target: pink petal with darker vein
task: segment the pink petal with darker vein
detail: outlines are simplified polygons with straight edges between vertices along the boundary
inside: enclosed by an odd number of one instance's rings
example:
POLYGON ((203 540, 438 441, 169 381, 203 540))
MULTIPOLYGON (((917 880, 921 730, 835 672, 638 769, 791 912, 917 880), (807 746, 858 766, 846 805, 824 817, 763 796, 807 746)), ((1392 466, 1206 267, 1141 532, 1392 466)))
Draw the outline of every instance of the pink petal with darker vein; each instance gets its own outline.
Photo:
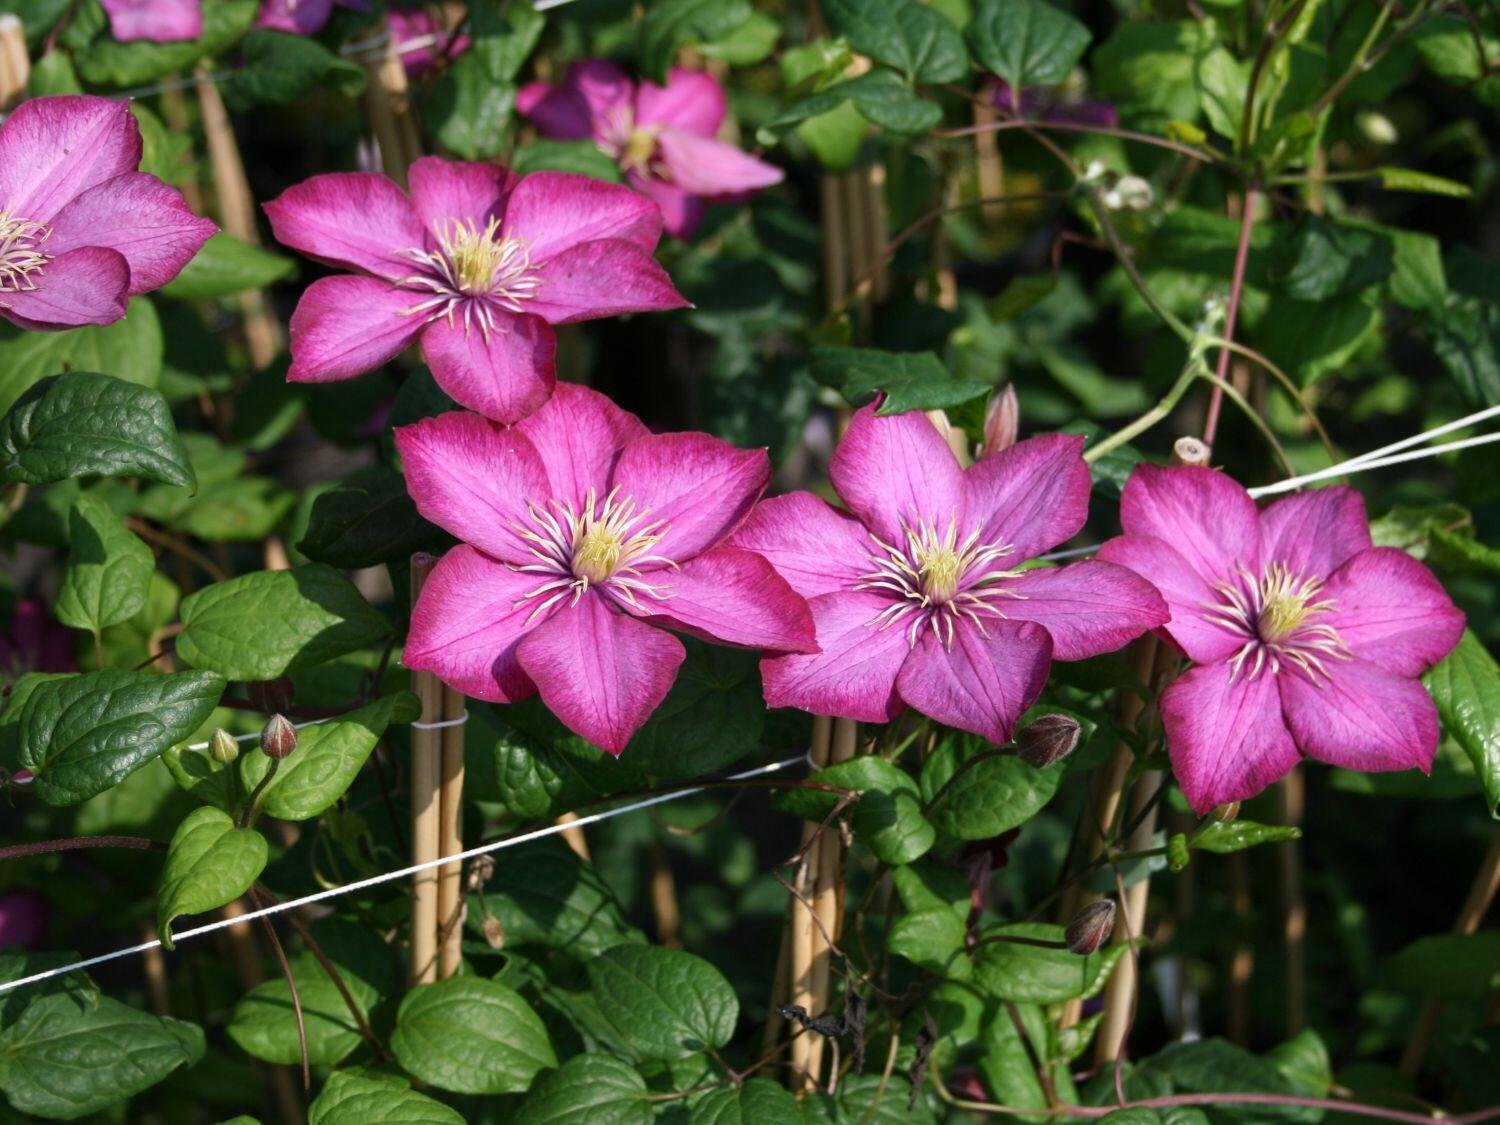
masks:
POLYGON ((610 476, 622 450, 632 441, 650 434, 638 417, 618 407, 607 395, 576 384, 558 383, 548 402, 518 423, 515 429, 529 440, 543 460, 550 484, 549 496, 571 503, 581 512, 590 491, 602 502, 610 490, 610 476))
POLYGON ((24 328, 55 329, 111 324, 126 315, 130 275, 128 263, 118 251, 105 247, 82 247, 59 254, 46 263, 36 277, 37 286, 34 290, 0 291, 0 315, 24 328))
POLYGON ((1076 535, 1086 520, 1091 477, 1082 457, 1083 438, 1073 435, 1054 434, 1027 439, 982 459, 964 471, 963 488, 970 526, 981 529, 981 542, 1007 544, 1013 548, 1012 563, 1028 560, 1076 535))
POLYGON ((495 313, 495 327, 486 334, 475 325, 465 326, 461 308, 455 309, 452 321, 441 317, 431 322, 421 333, 421 350, 438 384, 456 402, 500 422, 513 423, 527 416, 548 400, 555 383, 555 337, 551 328, 536 316, 495 313))
POLYGON ((904 628, 881 629, 871 624, 891 603, 890 599, 869 593, 852 591, 825 595, 809 600, 819 653, 768 657, 761 662, 765 701, 769 707, 794 707, 813 714, 843 717, 865 722, 888 722, 905 710, 896 688, 897 677, 911 650, 904 628))
POLYGON ((1196 467, 1160 467, 1143 463, 1134 470, 1121 495, 1121 523, 1128 536, 1154 536, 1171 545, 1209 586, 1233 576, 1239 566, 1259 575, 1260 537, 1257 509, 1244 488, 1219 470, 1196 467))
POLYGON ((760 501, 727 542, 762 555, 793 588, 806 599, 855 587, 872 567, 871 557, 879 551, 860 522, 810 493, 799 492, 760 501))
POLYGON ((40 97, 23 102, 0 123, 0 203, 12 216, 46 224, 71 200, 91 187, 138 168, 142 152, 141 133, 126 101, 83 95, 40 97))
POLYGON ((655 248, 661 233, 661 215, 656 207, 629 188, 570 173, 542 171, 525 176, 512 192, 506 213, 505 234, 525 240, 532 264, 539 264, 576 245, 601 239, 618 239, 635 244, 650 253, 655 248))
POLYGON ((1368 772, 1416 768, 1429 773, 1438 743, 1439 725, 1435 706, 1420 681, 1387 671, 1371 662, 1356 658, 1347 661, 1326 661, 1327 677, 1313 678, 1294 669, 1277 676, 1286 721, 1303 753, 1327 764, 1368 772))
POLYGON ((287 375, 288 381, 322 383, 355 377, 388 362, 412 342, 422 327, 422 317, 408 314, 420 296, 376 278, 343 275, 318 279, 305 290, 290 321, 290 348, 293 360, 287 375))
POLYGON ((503 217, 507 198, 520 177, 493 163, 452 161, 429 156, 420 158, 412 164, 408 174, 411 198, 422 225, 429 232, 447 229, 452 221, 470 222, 482 233, 491 217, 503 217))
POLYGON ((537 267, 538 286, 534 296, 525 303, 526 311, 556 325, 638 312, 663 311, 685 307, 690 303, 677 291, 670 277, 649 251, 632 242, 613 238, 590 241, 563 250, 537 267))
POLYGON ((1350 557, 1372 546, 1363 498, 1358 492, 1341 485, 1294 494, 1274 501, 1260 515, 1261 564, 1265 567, 1276 561, 1289 565, 1298 575, 1325 578, 1350 557))
POLYGON ((1335 603, 1324 619, 1354 654, 1394 673, 1407 676, 1418 676, 1448 655, 1462 636, 1465 618, 1430 570, 1402 550, 1386 547, 1359 552, 1332 574, 1322 595, 1335 603))
POLYGON ((897 685, 901 698, 911 707, 943 723, 976 733, 1000 745, 1012 738, 1016 722, 1039 695, 1049 672, 1053 644, 1045 628, 1029 622, 987 621, 983 632, 964 620, 956 626, 950 648, 930 629, 925 629, 900 672, 897 685))
POLYGON ((1006 589, 1021 595, 1021 600, 997 602, 1009 619, 1037 622, 1046 629, 1053 639, 1053 658, 1063 660, 1080 660, 1117 650, 1130 641, 1167 621, 1169 613, 1166 603, 1150 583, 1125 567, 1099 561, 1083 561, 1063 567, 1034 569, 1004 583, 1006 589))
POLYGON ((424 249, 427 237, 420 219, 410 200, 389 177, 373 173, 328 173, 314 176, 286 190, 276 199, 263 205, 277 241, 315 259, 397 281, 416 272, 416 264, 405 251, 424 249))
POLYGON ((925 521, 935 525, 941 533, 953 519, 966 532, 963 474, 952 451, 927 417, 920 412, 878 417, 872 404, 857 410, 829 465, 829 477, 840 498, 874 534, 892 546, 904 545, 907 525, 915 529, 925 521))

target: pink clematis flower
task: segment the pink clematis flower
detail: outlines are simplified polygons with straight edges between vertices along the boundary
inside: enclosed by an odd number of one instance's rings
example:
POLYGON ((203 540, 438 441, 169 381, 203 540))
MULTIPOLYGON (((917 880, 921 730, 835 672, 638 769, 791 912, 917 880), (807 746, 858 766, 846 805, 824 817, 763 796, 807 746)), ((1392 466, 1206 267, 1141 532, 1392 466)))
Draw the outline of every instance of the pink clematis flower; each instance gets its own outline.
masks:
POLYGON ((194 40, 201 36, 203 23, 201 0, 101 0, 110 22, 111 33, 116 40, 123 42, 142 40, 154 42, 168 42, 194 40))
POLYGON ((420 78, 441 61, 451 61, 464 53, 471 45, 470 37, 449 26, 440 15, 427 6, 409 8, 388 8, 387 17, 391 35, 395 38, 399 55, 409 78, 420 78))
POLYGON ((0 124, 0 316, 27 329, 59 329, 112 323, 124 316, 128 297, 154 290, 170 281, 218 228, 210 221, 192 214, 179 191, 137 169, 142 151, 141 133, 127 103, 99 97, 72 95, 37 98, 23 103, 0 124))
POLYGON ((291 382, 329 382, 353 377, 386 363, 416 339, 438 383, 456 402, 502 422, 515 422, 545 403, 555 382, 553 325, 621 314, 682 307, 687 304, 652 255, 662 228, 657 208, 626 188, 566 173, 540 172, 522 178, 494 164, 453 162, 425 156, 410 167, 410 198, 385 176, 370 172, 315 175, 264 206, 279 241, 319 260, 360 272, 317 280, 305 291, 291 320, 291 382))
POLYGON ((664 627, 738 647, 813 651, 812 622, 806 605, 758 554, 721 544, 760 495, 771 473, 765 450, 741 451, 703 433, 649 434, 638 419, 590 389, 562 383, 546 406, 509 429, 468 413, 452 412, 395 431, 410 491, 422 515, 465 541, 440 560, 415 605, 404 660, 411 668, 429 670, 468 696, 498 702, 516 702, 539 691, 545 704, 572 730, 616 755, 668 693, 686 651, 664 627))
POLYGON ((1399 549, 1373 547, 1361 496, 1349 488, 1330 488, 1289 496, 1259 512, 1244 488, 1217 470, 1189 467, 1140 466, 1122 492, 1121 516, 1125 535, 1104 544, 1099 557, 1131 568, 1158 586, 1172 612, 1163 634, 1195 664, 1163 693, 1161 706, 1174 772, 1192 808, 1200 814, 1223 802, 1250 798, 1289 772, 1303 756, 1356 770, 1430 769, 1439 736, 1435 707, 1417 677, 1457 645, 1465 621, 1429 570, 1399 549))
POLYGON ((517 93, 516 109, 532 119, 545 136, 569 140, 590 139, 617 162, 630 184, 660 203, 669 234, 687 238, 702 219, 705 202, 734 200, 783 180, 782 170, 714 138, 728 110, 724 90, 711 75, 674 67, 664 88, 645 81, 637 85, 617 65, 600 59, 574 64, 562 84, 530 83, 517 93))
POLYGON ((1052 659, 1076 660, 1113 650, 1167 620, 1167 608, 1152 586, 1122 567, 1095 561, 1023 571, 1019 565, 1078 533, 1086 519, 1091 477, 1081 457, 1082 437, 1053 435, 1024 440, 963 470, 946 442, 922 413, 880 416, 869 405, 857 412, 830 464, 829 476, 848 513, 804 492, 761 502, 730 542, 764 555, 795 590, 809 600, 821 653, 770 656, 761 663, 767 704, 870 722, 889 722, 908 705, 935 719, 1003 743, 1043 688, 1052 659))
POLYGON ((314 35, 323 28, 331 16, 335 4, 356 11, 369 11, 369 0, 262 0, 255 23, 257 27, 300 35, 314 35))

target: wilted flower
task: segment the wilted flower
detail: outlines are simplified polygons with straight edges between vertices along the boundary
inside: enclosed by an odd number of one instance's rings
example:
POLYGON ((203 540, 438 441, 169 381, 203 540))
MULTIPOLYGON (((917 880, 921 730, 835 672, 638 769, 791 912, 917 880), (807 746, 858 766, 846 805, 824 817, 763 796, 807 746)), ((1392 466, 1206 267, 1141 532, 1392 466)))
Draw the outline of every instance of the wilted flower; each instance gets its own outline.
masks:
POLYGON ((1065 927, 1065 939, 1067 947, 1073 953, 1086 956, 1095 952, 1107 942, 1113 932, 1116 912, 1116 903, 1110 899, 1102 899, 1085 906, 1065 927))
POLYGON ((1216 469, 1141 465, 1134 471, 1121 496, 1123 535, 1103 545, 1099 557, 1129 567, 1157 585, 1173 614, 1162 632, 1196 665, 1163 692, 1161 707, 1174 772, 1192 808, 1201 815, 1218 804, 1252 797, 1291 770, 1303 756, 1363 772, 1430 767, 1439 736, 1435 706, 1417 677, 1451 651, 1462 634, 1464 618, 1429 570, 1401 550, 1373 547, 1361 496, 1349 488, 1335 487, 1289 496, 1259 512, 1245 489, 1216 469))
POLYGON ((553 325, 627 313, 683 307, 686 303, 652 254, 662 231, 658 209, 629 189, 577 175, 543 171, 521 178, 497 165, 424 157, 411 165, 409 197, 385 176, 373 173, 323 173, 295 186, 264 206, 279 241, 315 258, 359 272, 317 280, 305 291, 291 320, 291 382, 327 382, 350 378, 382 365, 416 340, 437 382, 456 402, 502 422, 515 422, 546 402, 555 382, 553 325))
POLYGON ((532 82, 517 94, 517 110, 531 118, 545 135, 565 140, 590 139, 616 161, 630 184, 659 202, 668 232, 679 237, 689 236, 702 219, 705 202, 730 201, 783 180, 782 170, 714 138, 728 110, 724 90, 710 74, 678 68, 671 69, 665 88, 646 81, 636 85, 617 65, 600 59, 574 64, 561 86, 532 82))
POLYGON ((260 739, 261 749, 272 759, 282 759, 288 757, 296 748, 298 741, 297 729, 283 714, 273 714, 264 725, 260 739))
POLYGON ((544 407, 510 429, 461 411, 444 414, 395 431, 410 491, 422 515, 466 542, 449 551, 429 576, 414 609, 403 660, 410 668, 430 671, 471 698, 512 703, 536 693, 563 723, 601 748, 617 754, 670 690, 686 650, 664 627, 736 646, 812 652, 812 624, 806 605, 758 554, 721 544, 763 491, 771 470, 765 450, 743 451, 700 433, 649 434, 639 420, 593 390, 563 383, 544 407))
POLYGON ((82 94, 26 100, 0 124, 0 316, 27 329, 59 329, 112 323, 125 315, 127 298, 156 289, 174 278, 217 228, 211 221, 192 214, 180 192, 137 168, 143 151, 140 130, 126 102, 82 94))
POLYGON ((908 705, 938 720, 1002 743, 1010 740, 1017 719, 1039 695, 1053 659, 1076 660, 1113 650, 1167 619, 1166 607, 1152 586, 1122 567, 1094 561, 1022 571, 1021 564, 1079 532, 1086 518, 1091 477, 1081 457, 1082 437, 1053 435, 1029 439, 962 469, 952 451, 922 413, 880 417, 869 405, 856 413, 830 464, 830 481, 849 510, 846 514, 807 492, 774 498, 759 505, 730 542, 764 555, 793 588, 809 600, 821 653, 768 657, 761 663, 767 704, 871 722, 889 722, 908 705))

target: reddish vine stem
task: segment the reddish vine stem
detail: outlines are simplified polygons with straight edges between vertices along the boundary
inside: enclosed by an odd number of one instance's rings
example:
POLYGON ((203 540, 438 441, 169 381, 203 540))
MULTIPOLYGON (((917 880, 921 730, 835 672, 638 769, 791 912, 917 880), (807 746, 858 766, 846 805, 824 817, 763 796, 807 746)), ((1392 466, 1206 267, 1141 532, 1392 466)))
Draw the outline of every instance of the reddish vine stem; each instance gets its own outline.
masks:
POLYGON ((140 850, 166 850, 166 844, 146 838, 123 836, 89 836, 42 841, 0 848, 0 861, 33 856, 98 847, 105 848, 122 848, 140 850))
POLYGON ((988 132, 1021 129, 1031 132, 1038 130, 1099 134, 1151 145, 1173 151, 1204 163, 1214 163, 1223 158, 1219 154, 1197 149, 1182 143, 1136 131, 1079 122, 1039 121, 1026 118, 1009 118, 999 121, 934 131, 934 135, 943 138, 956 138, 988 132))
MULTIPOLYGON (((1256 208, 1260 192, 1259 183, 1253 182, 1247 186, 1242 202, 1241 225, 1231 281, 1231 288, 1224 330, 1224 338, 1232 341, 1244 284, 1256 208)), ((1224 395, 1224 387, 1216 384, 1212 389, 1203 431, 1203 442, 1211 447, 1214 443, 1224 395)), ((1231 352, 1228 348, 1220 348, 1216 373, 1219 380, 1227 380, 1231 352)))
MULTIPOLYGON (((304 1092, 310 1092, 310 1067, 305 1022, 299 992, 283 947, 268 917, 262 916, 259 920, 270 942, 289 989, 296 1019, 298 1034, 304 1092)), ((252 902, 259 910, 263 905, 263 901, 252 886, 249 894, 252 902)))

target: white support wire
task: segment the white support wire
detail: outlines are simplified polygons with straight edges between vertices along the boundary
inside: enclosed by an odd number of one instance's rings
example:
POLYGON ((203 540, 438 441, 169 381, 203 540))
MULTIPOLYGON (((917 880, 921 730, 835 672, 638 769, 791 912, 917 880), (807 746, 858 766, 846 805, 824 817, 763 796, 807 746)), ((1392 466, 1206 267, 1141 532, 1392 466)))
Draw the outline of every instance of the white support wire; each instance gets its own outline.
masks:
MULTIPOLYGON (((173 935, 174 945, 230 927, 404 878, 423 871, 456 863, 569 831, 633 812, 678 800, 704 791, 710 784, 706 783, 649 798, 616 808, 558 823, 411 866, 387 872, 181 931, 173 935)), ((0 984, 0 995, 23 987, 161 947, 159 938, 148 941, 0 984)), ((728 776, 723 781, 740 781, 777 772, 805 762, 805 756, 798 756, 728 776)))

